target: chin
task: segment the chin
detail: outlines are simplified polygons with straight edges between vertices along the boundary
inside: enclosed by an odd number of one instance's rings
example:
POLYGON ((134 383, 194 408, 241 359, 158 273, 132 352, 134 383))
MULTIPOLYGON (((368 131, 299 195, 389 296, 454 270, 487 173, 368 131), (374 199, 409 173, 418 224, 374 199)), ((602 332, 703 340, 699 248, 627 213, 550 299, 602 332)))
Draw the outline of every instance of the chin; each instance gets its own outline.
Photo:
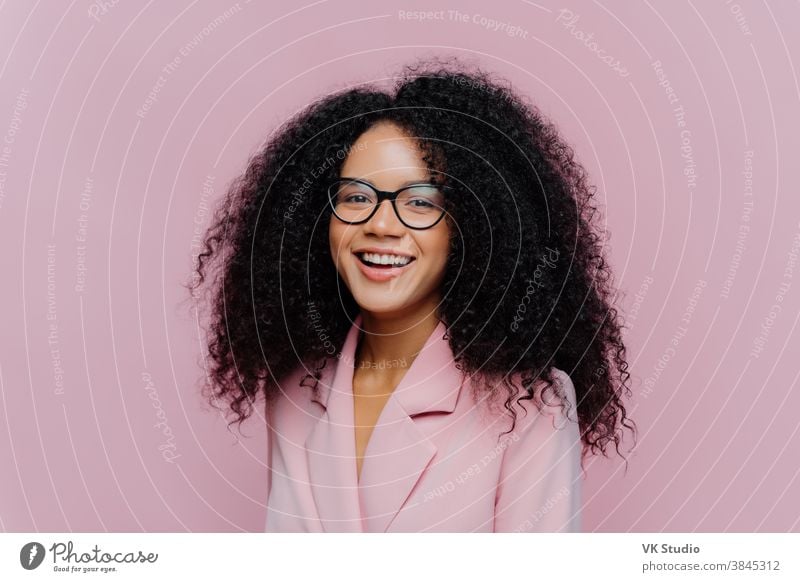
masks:
POLYGON ((408 302, 395 300, 387 301, 359 297, 355 297, 356 302, 361 310, 370 314, 387 316, 400 314, 405 310, 408 302))

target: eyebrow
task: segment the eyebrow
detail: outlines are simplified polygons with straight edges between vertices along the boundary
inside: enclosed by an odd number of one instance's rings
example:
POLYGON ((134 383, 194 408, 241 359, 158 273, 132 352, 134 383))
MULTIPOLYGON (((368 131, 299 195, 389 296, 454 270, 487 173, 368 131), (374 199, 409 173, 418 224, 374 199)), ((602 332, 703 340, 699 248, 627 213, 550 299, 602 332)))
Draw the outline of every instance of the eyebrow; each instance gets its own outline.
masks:
MULTIPOLYGON (((404 181, 400 186, 403 187, 416 184, 432 184, 430 177, 424 178, 404 181)), ((357 178, 344 176, 339 179, 344 180, 356 180, 360 181, 365 182, 377 188, 372 182, 364 178, 357 178)))

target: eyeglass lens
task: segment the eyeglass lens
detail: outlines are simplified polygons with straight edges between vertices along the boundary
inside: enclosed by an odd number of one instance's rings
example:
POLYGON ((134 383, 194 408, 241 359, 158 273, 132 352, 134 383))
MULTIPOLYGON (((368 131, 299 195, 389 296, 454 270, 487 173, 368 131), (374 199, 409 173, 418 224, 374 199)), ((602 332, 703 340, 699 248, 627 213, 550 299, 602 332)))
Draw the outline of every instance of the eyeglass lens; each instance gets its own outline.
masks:
MULTIPOLYGON (((434 185, 416 185, 404 189, 398 193, 395 206, 396 211, 403 222, 414 227, 423 227, 430 226, 438 220, 444 211, 444 197, 440 190, 434 185)), ((369 217, 377 203, 377 194, 368 185, 357 182, 343 181, 334 184, 332 188, 335 213, 343 220, 350 222, 357 222, 362 221, 369 217)))

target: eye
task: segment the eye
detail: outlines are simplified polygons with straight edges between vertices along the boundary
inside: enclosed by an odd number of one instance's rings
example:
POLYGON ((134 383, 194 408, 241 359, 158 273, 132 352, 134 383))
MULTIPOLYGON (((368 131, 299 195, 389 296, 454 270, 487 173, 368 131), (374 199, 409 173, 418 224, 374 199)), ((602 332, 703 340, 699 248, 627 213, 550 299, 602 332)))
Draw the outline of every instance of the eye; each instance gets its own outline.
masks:
POLYGON ((375 200, 375 194, 365 185, 354 182, 339 183, 336 193, 336 204, 361 205, 373 204, 375 200))
POLYGON ((414 206, 418 208, 433 208, 434 204, 430 200, 421 198, 414 198, 407 201, 407 204, 414 206))
POLYGON ((411 211, 417 212, 421 212, 441 209, 444 202, 444 197, 441 191, 435 185, 419 185, 405 190, 399 195, 398 200, 404 207, 411 211))
POLYGON ((350 194, 340 195, 340 201, 348 203, 365 203, 369 202, 369 198, 366 194, 362 193, 354 193, 350 194))

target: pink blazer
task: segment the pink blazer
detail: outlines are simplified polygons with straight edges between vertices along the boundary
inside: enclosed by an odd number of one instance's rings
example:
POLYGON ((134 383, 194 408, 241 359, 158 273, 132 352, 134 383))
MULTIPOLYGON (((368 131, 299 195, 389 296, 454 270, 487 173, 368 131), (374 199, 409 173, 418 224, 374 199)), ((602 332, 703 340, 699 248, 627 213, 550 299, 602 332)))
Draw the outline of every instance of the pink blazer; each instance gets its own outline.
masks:
POLYGON ((371 435, 364 457, 361 476, 357 481, 352 383, 354 372, 354 356, 360 331, 361 316, 357 317, 347 336, 340 359, 329 359, 319 383, 320 397, 313 397, 311 388, 300 384, 307 370, 301 366, 282 383, 283 394, 267 412, 268 464, 266 532, 580 532, 580 440, 575 407, 575 389, 567 373, 556 371, 572 407, 568 416, 551 401, 541 414, 531 401, 523 401, 527 415, 517 407, 516 429, 497 440, 498 435, 510 428, 511 419, 501 406, 492 413, 473 398, 469 379, 462 380, 440 322, 385 405, 371 435))

